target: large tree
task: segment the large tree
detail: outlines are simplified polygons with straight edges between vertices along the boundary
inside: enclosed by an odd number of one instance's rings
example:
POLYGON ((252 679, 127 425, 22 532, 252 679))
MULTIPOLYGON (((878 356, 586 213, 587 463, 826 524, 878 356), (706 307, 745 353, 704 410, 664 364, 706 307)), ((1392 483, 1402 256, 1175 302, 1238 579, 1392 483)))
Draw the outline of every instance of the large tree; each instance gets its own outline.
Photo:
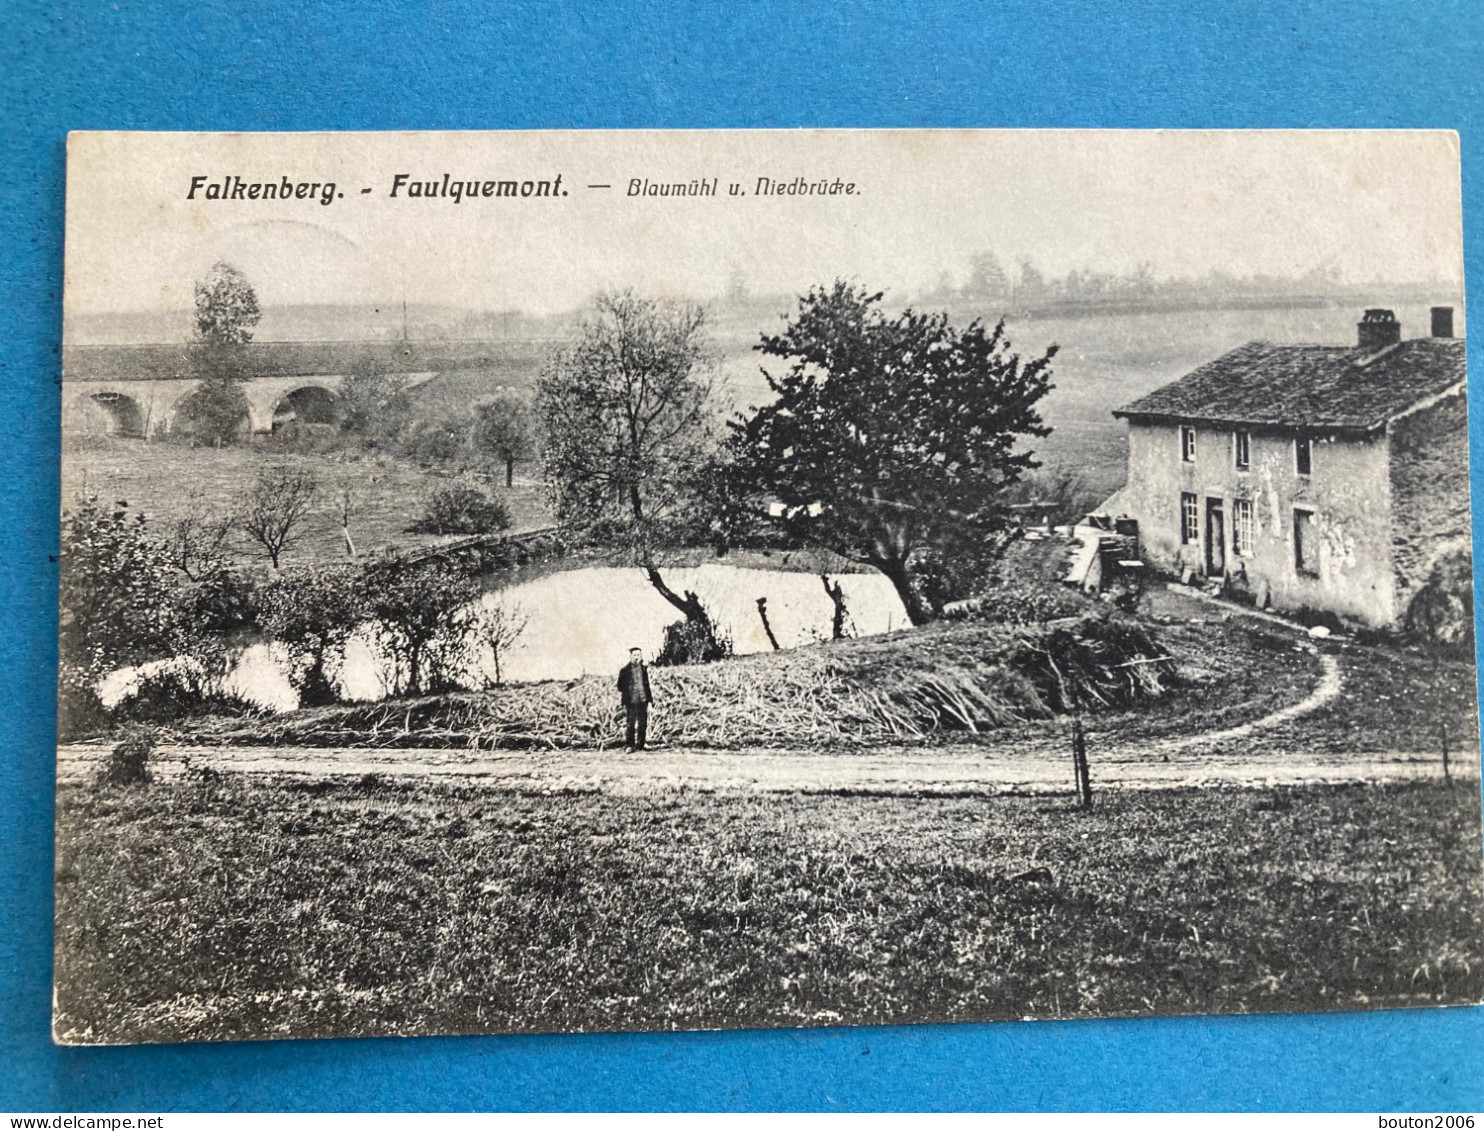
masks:
POLYGON ((715 443, 709 429, 712 370, 704 334, 705 310, 693 304, 655 301, 625 291, 599 295, 569 344, 557 349, 548 361, 538 387, 537 411, 544 433, 543 464, 554 490, 559 518, 564 524, 625 540, 656 591, 691 622, 710 623, 695 593, 677 593, 664 581, 654 551, 687 516, 697 477, 715 443))
POLYGON ((214 346, 241 346, 250 342, 254 328, 260 320, 261 312, 255 291, 243 273, 229 263, 219 261, 212 266, 205 278, 195 283, 196 331, 197 339, 204 344, 214 346))
POLYGON ((791 534, 877 568, 892 581, 914 625, 930 620, 943 595, 927 575, 934 567, 984 548, 1001 524, 997 495, 1037 462, 1023 441, 1049 435, 1036 406, 1050 389, 1050 363, 1057 347, 1026 363, 1011 351, 1001 323, 989 329, 977 320, 959 330, 944 315, 906 311, 890 317, 880 307, 882 296, 844 281, 810 290, 781 334, 764 336, 756 349, 789 365, 779 374, 763 370, 776 399, 733 425, 734 483, 757 501, 766 500, 791 534))
POLYGON ((249 418, 249 403, 238 378, 241 359, 233 356, 251 341, 253 329, 262 317, 256 293, 242 272, 228 263, 218 261, 195 286, 195 335, 199 348, 195 361, 204 380, 182 401, 177 415, 180 427, 190 432, 197 442, 220 446, 235 439, 249 418))

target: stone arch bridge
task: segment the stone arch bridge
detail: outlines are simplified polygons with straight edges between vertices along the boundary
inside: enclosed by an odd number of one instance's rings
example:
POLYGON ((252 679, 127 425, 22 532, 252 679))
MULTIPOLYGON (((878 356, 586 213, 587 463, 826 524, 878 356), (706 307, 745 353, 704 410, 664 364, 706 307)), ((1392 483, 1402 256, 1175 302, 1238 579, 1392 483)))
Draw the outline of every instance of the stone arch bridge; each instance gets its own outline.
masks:
POLYGON ((399 374, 415 385, 436 374, 412 348, 393 343, 309 343, 257 343, 225 358, 211 356, 190 345, 69 347, 63 351, 63 433, 69 435, 104 433, 128 437, 150 437, 176 428, 181 402, 211 373, 222 373, 239 381, 249 404, 249 430, 266 434, 288 422, 329 423, 334 420, 335 398, 350 372, 368 371, 399 374))
MULTIPOLYGON (((103 432, 123 436, 139 437, 172 431, 181 401, 202 383, 200 378, 183 377, 154 379, 77 381, 64 384, 63 432, 103 432)), ((335 393, 343 386, 344 375, 316 375, 291 377, 249 377, 240 379, 249 404, 249 430, 265 434, 293 419, 306 423, 333 422, 335 393)))

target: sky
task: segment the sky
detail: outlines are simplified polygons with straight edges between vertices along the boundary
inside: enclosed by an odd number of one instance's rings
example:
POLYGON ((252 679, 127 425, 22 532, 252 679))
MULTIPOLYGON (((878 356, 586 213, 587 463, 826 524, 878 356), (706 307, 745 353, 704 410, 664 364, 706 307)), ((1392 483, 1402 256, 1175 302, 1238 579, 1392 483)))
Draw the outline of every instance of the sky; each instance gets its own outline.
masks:
POLYGON ((412 303, 545 314, 571 310, 601 287, 631 287, 660 297, 720 294, 735 271, 755 293, 800 292, 839 276, 909 293, 934 284, 944 272, 962 282, 971 253, 991 249, 1008 268, 1028 257, 1048 276, 1073 270, 1128 271, 1147 261, 1159 276, 1298 275, 1321 268, 1348 282, 1433 280, 1462 291, 1461 204, 1457 136, 1447 131, 618 131, 559 132, 264 134, 75 133, 69 138, 65 302, 67 316, 191 309, 194 282, 221 259, 246 273, 263 305, 412 303), (409 197, 405 184, 391 195, 399 173, 414 182, 531 180, 531 197, 409 197), (305 184, 306 195, 285 200, 207 199, 208 187, 234 176, 244 183, 305 184), (758 178, 852 186, 849 195, 758 195, 758 178), (715 178, 716 196, 631 196, 631 182, 684 183, 715 178), (536 197, 534 185, 560 176, 563 195, 536 197))

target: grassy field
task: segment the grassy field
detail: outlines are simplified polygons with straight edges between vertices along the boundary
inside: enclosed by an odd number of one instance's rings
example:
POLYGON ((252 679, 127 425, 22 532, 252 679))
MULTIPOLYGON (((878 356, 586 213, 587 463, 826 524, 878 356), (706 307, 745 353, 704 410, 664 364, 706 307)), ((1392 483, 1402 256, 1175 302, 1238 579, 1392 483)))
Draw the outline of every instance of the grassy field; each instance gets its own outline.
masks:
MULTIPOLYGON (((451 478, 385 455, 369 452, 283 453, 262 442, 218 449, 103 437, 70 447, 64 462, 63 507, 84 490, 109 501, 126 500, 134 511, 143 513, 162 535, 171 522, 195 507, 210 515, 229 515, 263 468, 280 465, 311 472, 321 485, 301 541, 284 555, 284 566, 347 560, 339 523, 339 499, 343 488, 351 490, 358 512, 351 522, 351 534, 362 554, 429 544, 439 538, 405 533, 405 527, 421 514, 428 495, 452 482, 451 478)), ((490 488, 510 509, 516 531, 543 525, 550 521, 536 485, 518 482, 513 489, 490 488)), ((237 535, 229 547, 243 563, 267 564, 262 551, 237 535)))
POLYGON ((58 795, 56 1031, 65 1041, 118 1042, 365 1034, 790 1025, 1413 1006, 1478 1001, 1484 993, 1478 790, 1433 784, 1102 794, 1090 815, 1049 799, 820 796, 525 794, 372 779, 297 783, 209 775, 140 787, 65 786, 58 795))

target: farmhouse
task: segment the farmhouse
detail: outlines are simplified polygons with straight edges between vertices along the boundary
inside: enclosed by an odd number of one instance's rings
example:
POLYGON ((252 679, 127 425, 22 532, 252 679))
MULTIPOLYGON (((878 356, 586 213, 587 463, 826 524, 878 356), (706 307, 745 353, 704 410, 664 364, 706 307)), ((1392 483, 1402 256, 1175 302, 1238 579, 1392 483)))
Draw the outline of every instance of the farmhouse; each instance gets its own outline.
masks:
POLYGON ((1404 624, 1419 594, 1436 584, 1435 577, 1468 561, 1470 530, 1464 342, 1452 336, 1452 307, 1435 307, 1430 337, 1402 341, 1400 325, 1390 310, 1366 310, 1354 346, 1284 345, 1253 341, 1114 412, 1128 423, 1128 483, 1106 506, 1137 521, 1141 556, 1152 568, 1179 576, 1199 576, 1246 594, 1265 608, 1325 611, 1372 627, 1404 624))

